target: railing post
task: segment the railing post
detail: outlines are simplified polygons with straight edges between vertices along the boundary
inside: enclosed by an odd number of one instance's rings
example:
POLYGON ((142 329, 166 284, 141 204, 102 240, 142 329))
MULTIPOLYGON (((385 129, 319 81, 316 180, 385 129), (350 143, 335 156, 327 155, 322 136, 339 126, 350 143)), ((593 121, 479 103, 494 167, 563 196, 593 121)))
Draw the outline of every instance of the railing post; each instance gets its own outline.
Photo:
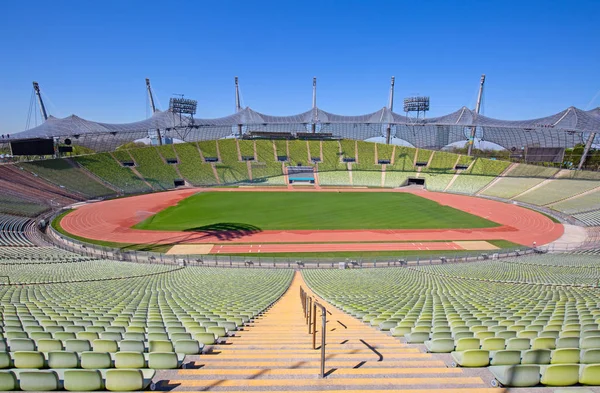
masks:
POLYGON ((316 348, 316 312, 317 306, 316 301, 313 305, 313 311, 312 309, 313 314, 312 325, 313 323, 312 342, 313 346, 313 350, 317 349, 316 348))
POLYGON ((327 315, 325 307, 321 306, 322 316, 322 321, 321 344, 321 372, 320 377, 323 378, 325 377, 325 357, 326 335, 326 325, 327 315))

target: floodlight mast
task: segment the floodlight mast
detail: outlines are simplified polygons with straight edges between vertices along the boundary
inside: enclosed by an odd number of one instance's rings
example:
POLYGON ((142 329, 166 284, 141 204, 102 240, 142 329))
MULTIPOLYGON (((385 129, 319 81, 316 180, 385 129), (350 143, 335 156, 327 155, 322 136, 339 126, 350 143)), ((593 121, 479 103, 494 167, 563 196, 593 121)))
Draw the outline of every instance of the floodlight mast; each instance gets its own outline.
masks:
MULTIPOLYGON (((234 79, 235 85, 235 99, 236 113, 242 111, 241 104, 239 90, 239 85, 238 78, 236 75, 234 79)), ((238 131, 238 137, 241 138, 242 136, 243 127, 241 123, 237 125, 238 131)))
POLYGON ((312 107, 313 115, 311 127, 312 127, 312 134, 316 133, 316 127, 318 119, 317 104, 317 78, 313 76, 313 88, 312 103, 312 107))
MULTIPOLYGON (((391 78, 390 92, 389 94, 388 109, 393 112, 394 91, 395 82, 395 78, 393 75, 391 78)), ((391 124, 388 123, 386 133, 386 144, 390 144, 391 140, 391 124)))
MULTIPOLYGON (((485 74, 482 74, 480 81, 480 85, 478 95, 475 111, 476 115, 480 113, 481 102, 485 80, 485 74)), ((472 155, 472 150, 474 145, 474 141, 476 134, 476 126, 472 126, 474 127, 471 127, 471 132, 468 144, 468 150, 467 155, 470 156, 472 155)))
POLYGON ((37 98, 40 108, 40 110, 41 114, 45 121, 49 118, 48 117, 45 106, 42 99, 38 82, 34 81, 33 84, 33 88, 37 98))
MULTIPOLYGON (((151 87, 150 80, 151 79, 147 78, 145 79, 147 92, 149 99, 150 104, 152 111, 153 114, 156 113, 156 109, 152 92, 151 87)), ((156 130, 158 142, 159 146, 162 146, 162 136, 160 130, 160 128, 157 128, 156 130)))

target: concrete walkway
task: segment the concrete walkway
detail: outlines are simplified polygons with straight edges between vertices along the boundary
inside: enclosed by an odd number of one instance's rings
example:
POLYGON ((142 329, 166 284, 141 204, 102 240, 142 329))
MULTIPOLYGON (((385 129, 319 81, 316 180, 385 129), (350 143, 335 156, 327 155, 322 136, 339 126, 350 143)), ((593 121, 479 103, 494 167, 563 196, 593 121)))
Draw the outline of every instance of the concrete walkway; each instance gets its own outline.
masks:
MULTIPOLYGON (((397 339, 364 324, 360 321, 338 310, 326 302, 320 300, 331 313, 327 320, 326 359, 326 379, 319 379, 320 361, 320 350, 312 350, 312 339, 304 320, 299 293, 301 285, 311 295, 300 273, 296 272, 290 288, 277 303, 250 326, 228 338, 226 344, 216 346, 212 353, 199 356, 190 368, 179 370, 170 375, 168 383, 163 382, 156 387, 160 390, 191 391, 220 391, 235 392, 262 391, 277 392, 282 391, 375 392, 392 391, 396 392, 435 391, 450 393, 501 392, 505 390, 489 388, 489 381, 482 379, 475 370, 447 367, 444 361, 436 355, 424 353, 419 346, 403 344, 397 339)), ((317 335, 317 347, 320 343, 320 331, 317 335)), ((317 326, 321 327, 319 314, 317 326)))

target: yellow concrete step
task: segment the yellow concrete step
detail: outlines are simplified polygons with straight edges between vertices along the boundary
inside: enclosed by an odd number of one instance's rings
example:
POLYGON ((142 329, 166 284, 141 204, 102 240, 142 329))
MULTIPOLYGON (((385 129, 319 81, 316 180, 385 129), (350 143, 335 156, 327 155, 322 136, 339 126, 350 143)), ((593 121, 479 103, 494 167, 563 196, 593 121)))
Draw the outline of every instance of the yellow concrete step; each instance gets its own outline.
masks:
MULTIPOLYGON (((390 390, 374 389, 364 390, 366 389, 355 390, 357 389, 329 390, 322 389, 316 390, 269 390, 268 393, 318 393, 326 391, 328 393, 363 393, 367 391, 370 393, 446 393, 506 393, 508 389, 500 388, 441 388, 437 389, 427 388, 422 389, 396 389, 390 390)), ((247 393, 253 391, 245 390, 241 391, 227 390, 228 393, 247 393)), ((200 391, 186 390, 187 393, 200 393, 205 391, 200 391)))
POLYGON ((234 387, 273 387, 277 386, 286 387, 297 387, 301 386, 318 387, 362 386, 369 387, 377 386, 394 388, 400 386, 417 386, 428 387, 435 386, 442 387, 448 385, 459 385, 468 387, 470 385, 484 385, 483 379, 476 377, 421 377, 399 378, 370 378, 320 379, 317 374, 313 377, 306 376, 304 379, 248 379, 238 380, 234 379, 224 380, 217 379, 209 380, 202 380, 198 379, 192 380, 183 379, 169 380, 169 384, 184 387, 199 387, 208 388, 214 386, 221 388, 234 387))
MULTIPOLYGON (((288 377, 309 375, 311 376, 319 373, 320 367, 314 367, 312 368, 284 369, 225 369, 219 370, 200 368, 202 369, 184 369, 179 371, 177 375, 188 376, 209 376, 215 378, 225 379, 234 377, 243 378, 252 378, 272 376, 284 376, 288 377)), ((376 375, 380 374, 389 375, 407 375, 430 374, 454 374, 459 375, 463 374, 463 370, 459 368, 435 367, 426 368, 418 367, 409 367, 397 368, 393 367, 373 368, 361 368, 355 369, 342 369, 336 370, 328 376, 328 379, 339 377, 355 376, 360 375, 376 375)))
MULTIPOLYGON (((227 367, 232 368, 283 368, 287 369, 300 368, 309 368, 320 367, 320 361, 302 361, 290 360, 286 362, 282 361, 231 361, 225 360, 223 361, 215 359, 208 362, 204 361, 197 361, 193 364, 197 367, 201 366, 212 369, 225 368, 227 367)), ((360 366, 360 368, 379 367, 445 367, 445 362, 441 360, 434 360, 417 360, 385 361, 385 363, 374 361, 361 362, 356 360, 332 360, 326 362, 326 367, 331 368, 352 368, 360 366)))

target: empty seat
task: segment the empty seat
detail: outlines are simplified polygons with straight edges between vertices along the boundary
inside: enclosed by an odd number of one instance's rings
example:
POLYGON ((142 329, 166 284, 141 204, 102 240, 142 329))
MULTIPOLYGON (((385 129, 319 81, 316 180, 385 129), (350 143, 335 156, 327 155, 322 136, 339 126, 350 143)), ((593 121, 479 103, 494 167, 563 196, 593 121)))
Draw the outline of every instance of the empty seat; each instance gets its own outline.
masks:
POLYGON ((505 340, 501 338, 497 338, 493 337, 495 338, 487 338, 483 340, 482 341, 481 345, 481 349, 491 351, 505 350, 505 340))
POLYGON ((580 359, 580 350, 573 348, 564 348, 560 349, 557 349, 551 352, 551 364, 574 364, 579 363, 580 359))
POLYGON ((191 355, 197 354, 201 352, 204 345, 199 343, 195 340, 179 340, 175 342, 174 347, 176 353, 191 355))
POLYGON ((54 369, 62 369, 79 368, 79 358, 75 352, 61 351, 53 351, 47 353, 47 364, 49 368, 54 369))
POLYGON ((579 348, 579 338, 577 337, 564 337, 556 340, 556 347, 557 349, 566 348, 579 348))
POLYGON ((145 358, 143 353, 139 352, 132 352, 128 351, 126 352, 117 352, 114 356, 114 364, 115 368, 121 368, 138 369, 145 368, 146 364, 145 358))
POLYGON ((8 346, 11 352, 22 351, 34 351, 36 350, 36 346, 34 341, 30 339, 20 338, 14 338, 16 339, 12 339, 8 340, 8 346))
POLYGON ((171 352, 174 350, 172 342, 167 340, 159 340, 155 341, 150 341, 148 351, 151 352, 171 352))
POLYGON ((13 359, 14 367, 18 368, 35 369, 44 368, 45 364, 45 358, 43 353, 35 351, 21 351, 13 353, 13 359))
POLYGON ((580 355, 580 362, 583 364, 589 364, 600 363, 600 349, 588 349, 584 350, 581 350, 580 355))
POLYGON ((513 365, 520 364, 521 358, 521 352, 516 350, 501 350, 490 353, 491 358, 490 365, 494 366, 501 365, 513 365))
POLYGON ((454 351, 454 340, 450 338, 436 338, 438 339, 429 340, 424 343, 426 347, 428 352, 437 353, 448 353, 454 351))
POLYGON ((509 366, 492 366, 487 369, 494 375, 497 382, 502 385, 512 387, 529 387, 538 385, 540 382, 540 367, 536 365, 513 365, 509 366))
POLYGON ((570 386, 579 383, 579 365, 575 364, 555 364, 541 367, 541 377, 540 382, 545 385, 550 386, 570 386))
POLYGON ((21 390, 28 391, 51 391, 58 390, 60 387, 58 374, 53 371, 23 371, 18 373, 19 386, 21 390))
POLYGON ((458 340, 455 342, 456 346, 455 351, 459 352, 467 350, 478 349, 480 349, 480 340, 475 338, 462 338, 458 340))
POLYGON ((18 384, 16 376, 14 372, 5 370, 7 371, 0 371, 0 391, 8 391, 17 390, 18 386, 18 384))
POLYGON ((64 389, 70 391, 89 391, 104 390, 104 385, 102 376, 99 370, 66 370, 64 373, 64 389))
POLYGON ((600 364, 590 364, 588 365, 583 365, 580 367, 579 382, 584 385, 592 385, 596 386, 600 385, 600 364))
POLYGON ((73 340, 66 340, 65 343, 65 351, 80 352, 91 351, 92 347, 89 341, 85 340, 71 339, 73 340))
POLYGON ((87 369, 106 369, 111 368, 113 363, 110 354, 106 352, 82 352, 80 358, 80 363, 82 368, 87 369))
POLYGON ((107 370, 105 374, 105 389, 112 391, 132 391, 144 389, 150 382, 154 374, 154 370, 148 371, 124 369, 114 369, 110 370, 107 370))
POLYGON ((591 336, 587 337, 580 338, 580 342, 579 347, 582 349, 600 349, 600 336, 591 336))
POLYGON ((194 335, 194 339, 201 343, 206 345, 210 345, 215 344, 216 340, 215 334, 211 333, 197 333, 195 334, 194 335))
POLYGON ((489 363, 489 351, 477 349, 472 349, 459 352, 452 352, 451 354, 455 364, 464 367, 486 367, 489 363))
POLYGON ((61 351, 63 348, 62 342, 60 340, 54 339, 41 339, 37 341, 37 347, 38 351, 43 352, 57 351, 61 351))
POLYGON ((93 341, 93 351, 96 352, 106 352, 113 353, 118 351, 119 349, 117 342, 113 340, 102 339, 98 339, 93 341))
POLYGON ((536 350, 530 350, 522 351, 521 355, 522 359, 521 360, 521 364, 549 364, 551 360, 551 351, 547 349, 538 349, 536 350))
POLYGON ((119 344, 119 350, 122 351, 143 352, 145 351, 145 345, 143 341, 133 340, 122 340, 119 344))
POLYGON ((184 355, 178 355, 172 352, 152 352, 148 354, 148 367, 152 369, 175 369, 180 367, 182 362, 184 358, 184 355))
POLYGON ((530 349, 531 343, 530 345, 530 340, 526 338, 511 338, 513 339, 508 339, 506 342, 506 349, 511 350, 526 350, 530 349))

